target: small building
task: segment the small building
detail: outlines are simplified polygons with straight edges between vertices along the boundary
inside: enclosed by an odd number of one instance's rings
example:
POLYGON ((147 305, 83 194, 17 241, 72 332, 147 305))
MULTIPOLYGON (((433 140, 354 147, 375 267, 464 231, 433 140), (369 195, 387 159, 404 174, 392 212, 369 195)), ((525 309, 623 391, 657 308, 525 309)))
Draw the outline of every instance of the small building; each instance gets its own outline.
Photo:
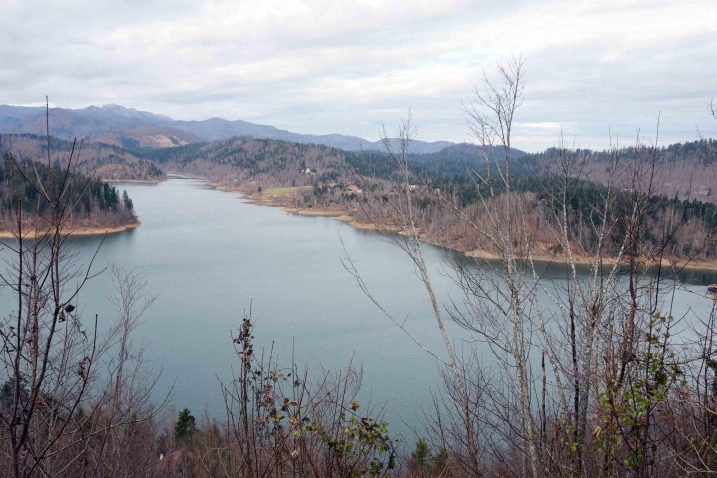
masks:
POLYGON ((362 193, 362 189, 354 183, 352 181, 348 181, 346 184, 346 189, 351 192, 359 194, 362 193))

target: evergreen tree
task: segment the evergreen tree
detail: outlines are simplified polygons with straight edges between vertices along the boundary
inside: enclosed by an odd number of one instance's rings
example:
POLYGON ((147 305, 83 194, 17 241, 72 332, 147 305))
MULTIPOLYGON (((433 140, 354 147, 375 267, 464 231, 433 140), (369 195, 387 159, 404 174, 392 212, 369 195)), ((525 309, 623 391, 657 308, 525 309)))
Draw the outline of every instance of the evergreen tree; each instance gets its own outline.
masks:
POLYGON ((194 416, 193 416, 188 408, 184 408, 178 415, 178 419, 175 425, 175 440, 181 440, 189 438, 193 435, 196 430, 196 421, 194 416))
POLYGON ((133 211, 133 203, 126 190, 124 190, 123 193, 122 197, 123 201, 123 207, 128 211, 133 211))

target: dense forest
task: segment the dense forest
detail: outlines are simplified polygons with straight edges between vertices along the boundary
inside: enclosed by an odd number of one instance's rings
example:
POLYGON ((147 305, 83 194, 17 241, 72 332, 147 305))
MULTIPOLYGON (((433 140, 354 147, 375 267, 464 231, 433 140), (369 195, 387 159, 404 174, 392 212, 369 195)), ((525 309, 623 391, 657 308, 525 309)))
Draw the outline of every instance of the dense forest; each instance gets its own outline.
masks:
MULTIPOLYGON (((639 162, 654 169, 655 173, 651 186, 651 193, 686 200, 696 200, 717 204, 717 142, 713 139, 702 139, 695 141, 678 143, 656 148, 644 145, 619 148, 609 151, 594 151, 583 149, 574 150, 574 154, 580 158, 581 170, 579 174, 582 179, 604 184, 611 182, 616 185, 616 177, 627 181, 631 166, 639 162)), ((562 153, 561 148, 551 148, 543 152, 533 155, 535 164, 541 167, 548 167, 556 162, 562 153)))
POLYGON ((4 154, 0 163, 0 231, 17 231, 18 210, 22 212, 23 227, 37 227, 41 229, 49 222, 45 217, 51 213, 52 205, 48 198, 60 198, 62 210, 67 212, 68 222, 68 230, 79 227, 103 227, 133 224, 137 222, 132 200, 125 191, 120 194, 116 187, 95 178, 89 178, 77 173, 66 173, 58 161, 54 162, 51 168, 41 163, 34 163, 29 160, 13 160, 10 155, 4 154))
MULTIPOLYGON (((607 186, 582 179, 560 177, 555 175, 538 176, 518 176, 513 185, 513 190, 528 197, 538 223, 546 224, 562 212, 563 201, 567 204, 571 226, 577 230, 584 230, 584 240, 592 240, 595 226, 600 226, 604 219, 599 207, 607 196, 612 194, 616 210, 613 232, 616 237, 622 237, 625 232, 624 220, 630 212, 624 209, 629 203, 629 191, 619 188, 612 190, 607 186)), ((689 232, 678 232, 670 241, 670 253, 677 257, 688 257, 695 253, 700 257, 715 257, 717 253, 717 241, 711 239, 717 229, 717 205, 695 199, 681 199, 660 194, 641 194, 646 203, 644 219, 648 225, 647 241, 654 244, 660 240, 659 235, 664 231, 665 219, 670 216, 675 221, 682 221, 689 226, 689 232)), ((464 175, 438 179, 429 184, 433 191, 441 190, 444 197, 450 197, 457 208, 469 209, 491 194, 503 194, 504 185, 500 181, 490 184, 482 184, 473 177, 464 175)), ((420 210, 439 203, 433 193, 422 197, 417 203, 420 210)), ((536 238, 541 238, 541 231, 536 231, 536 238)), ((542 235, 543 240, 549 241, 549 236, 542 235)))

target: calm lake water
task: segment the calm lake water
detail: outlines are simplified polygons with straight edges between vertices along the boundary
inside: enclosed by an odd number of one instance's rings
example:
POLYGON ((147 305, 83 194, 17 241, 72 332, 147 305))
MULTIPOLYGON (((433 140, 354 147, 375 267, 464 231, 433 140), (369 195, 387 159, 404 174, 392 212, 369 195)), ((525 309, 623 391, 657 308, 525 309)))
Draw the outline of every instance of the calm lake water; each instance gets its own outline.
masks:
MULTIPOLYGON (((258 348, 272 344, 284 362, 290 360, 293 349, 297 363, 329 369, 343 368, 351 361, 363 365, 364 375, 362 399, 383 408, 392 430, 412 441, 411 427, 418 426, 417 415, 431 407, 430 391, 440 386, 436 362, 385 317, 358 288, 354 280, 342 265, 342 240, 375 297, 425 345, 445 356, 427 296, 409 258, 386 238, 374 232, 361 231, 329 218, 295 216, 274 208, 246 204, 239 195, 211 190, 202 180, 172 179, 157 185, 121 184, 117 187, 127 190, 144 225, 136 230, 107 237, 96 260, 96 269, 117 263, 144 273, 150 293, 158 296, 136 333, 135 342, 145 347, 145 356, 152 368, 163 372, 154 394, 159 399, 173 386, 173 404, 178 408, 187 406, 198 416, 205 410, 219 417, 223 409, 218 380, 226 380, 237 363, 230 336, 252 303, 258 348)), ((78 305, 86 318, 98 313, 101 321, 113 320, 114 312, 106 298, 113 293, 108 271, 86 285, 78 305)), ((434 284, 442 303, 461 294, 446 273, 443 250, 426 245, 425 252, 432 269, 434 284)), ((683 308, 693 307, 700 313, 709 307, 703 284, 716 280, 713 273, 698 273, 689 278, 693 284, 677 298, 683 308)), ((86 262, 97 247, 98 238, 74 238, 71 244, 86 262)), ((460 349, 463 333, 452 325, 450 329, 460 349)), ((0 294, 3 312, 10 309, 8 297, 0 294)), ((557 267, 551 278, 562 275, 557 267)))

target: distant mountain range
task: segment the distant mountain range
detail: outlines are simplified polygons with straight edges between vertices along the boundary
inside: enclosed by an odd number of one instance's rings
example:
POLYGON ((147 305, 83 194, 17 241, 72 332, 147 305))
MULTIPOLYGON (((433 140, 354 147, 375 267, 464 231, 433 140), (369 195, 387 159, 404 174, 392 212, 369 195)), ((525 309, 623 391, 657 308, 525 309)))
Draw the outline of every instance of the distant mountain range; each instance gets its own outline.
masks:
MULTIPOLYGON (((250 137, 262 139, 274 139, 298 143, 324 145, 349 151, 370 150, 384 150, 382 141, 371 142, 360 137, 336 134, 318 135, 301 134, 279 129, 273 126, 256 124, 240 120, 233 121, 217 118, 198 121, 180 121, 164 116, 115 105, 105 105, 101 107, 93 106, 81 109, 52 108, 50 112, 50 129, 53 136, 68 139, 77 137, 119 146, 135 151, 240 137, 250 137)), ((43 134, 45 130, 45 109, 41 107, 27 107, 0 105, 0 133, 18 133, 43 134)), ((454 144, 447 141, 424 142, 416 140, 411 145, 410 152, 418 154, 434 153, 454 144)))

